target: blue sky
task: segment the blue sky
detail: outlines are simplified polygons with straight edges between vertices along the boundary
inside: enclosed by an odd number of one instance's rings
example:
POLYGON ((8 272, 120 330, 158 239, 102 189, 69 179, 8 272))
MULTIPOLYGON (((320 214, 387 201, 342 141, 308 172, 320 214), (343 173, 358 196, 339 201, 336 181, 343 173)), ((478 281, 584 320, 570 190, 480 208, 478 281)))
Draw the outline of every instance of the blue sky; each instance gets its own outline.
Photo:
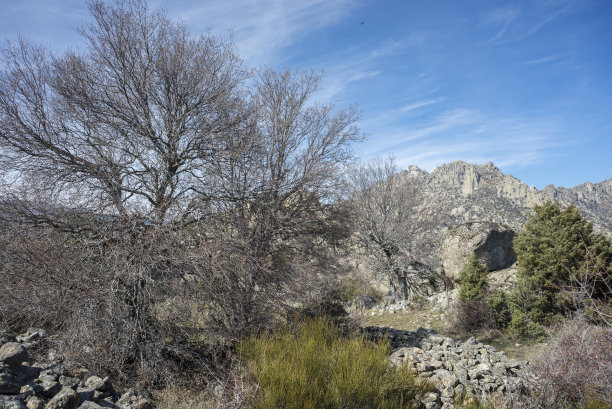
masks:
MULTIPOLYGON (((612 0, 479 1, 475 0, 294 0, 153 0, 151 5, 164 7, 170 16, 185 21, 194 35, 208 32, 228 37, 230 30, 242 56, 250 65, 324 70, 327 76, 317 97, 322 102, 335 102, 341 106, 356 103, 362 111, 361 127, 368 139, 355 148, 365 158, 392 153, 401 167, 413 164, 430 171, 440 164, 458 159, 478 163, 493 161, 501 170, 541 189, 548 184, 568 187, 587 181, 596 182, 612 177, 612 0)), ((0 35, 13 39, 18 33, 43 42, 59 51, 79 43, 75 28, 89 19, 84 0, 0 0, 0 35)))

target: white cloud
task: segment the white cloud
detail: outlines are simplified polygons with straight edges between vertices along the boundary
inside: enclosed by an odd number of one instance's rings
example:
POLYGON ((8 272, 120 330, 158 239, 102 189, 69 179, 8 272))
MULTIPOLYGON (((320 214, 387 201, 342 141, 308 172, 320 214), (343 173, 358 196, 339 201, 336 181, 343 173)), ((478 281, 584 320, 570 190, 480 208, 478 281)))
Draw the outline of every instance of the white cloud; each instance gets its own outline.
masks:
POLYGON ((182 9, 172 15, 182 19, 195 31, 204 32, 208 29, 219 35, 227 35, 228 29, 232 31, 241 54, 252 64, 268 64, 279 58, 279 51, 305 35, 335 23, 345 17, 359 5, 358 0, 304 0, 298 1, 270 0, 256 0, 210 1, 211 0, 178 7, 173 5, 173 10, 182 9))
POLYGON ((400 167, 405 168, 413 164, 430 171, 441 164, 457 160, 481 163, 492 161, 499 166, 523 167, 537 163, 553 155, 552 151, 572 142, 563 132, 561 121, 557 118, 534 117, 527 115, 511 118, 505 118, 488 116, 479 111, 466 109, 453 109, 427 121, 431 123, 408 131, 403 127, 386 127, 378 130, 376 139, 368 142, 362 151, 367 158, 392 153, 400 167))

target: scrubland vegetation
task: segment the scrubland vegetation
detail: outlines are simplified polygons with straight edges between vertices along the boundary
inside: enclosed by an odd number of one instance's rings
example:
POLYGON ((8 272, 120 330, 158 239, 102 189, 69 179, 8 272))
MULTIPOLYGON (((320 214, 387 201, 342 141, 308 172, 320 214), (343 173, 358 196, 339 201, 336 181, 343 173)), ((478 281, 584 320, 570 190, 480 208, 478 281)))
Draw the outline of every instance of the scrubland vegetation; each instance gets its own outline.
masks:
POLYGON ((544 386, 535 399, 540 405, 558 407, 609 407, 612 401, 612 358, 610 354, 612 335, 611 316, 612 284, 612 250, 609 239, 602 234, 594 233, 592 227, 572 205, 563 210, 557 203, 549 202, 534 208, 534 212, 514 241, 518 265, 518 284, 509 293, 499 292, 487 293, 483 278, 487 271, 473 256, 461 273, 460 298, 456 306, 456 328, 463 332, 486 328, 506 331, 510 336, 547 341, 549 345, 538 354, 534 367, 544 386))

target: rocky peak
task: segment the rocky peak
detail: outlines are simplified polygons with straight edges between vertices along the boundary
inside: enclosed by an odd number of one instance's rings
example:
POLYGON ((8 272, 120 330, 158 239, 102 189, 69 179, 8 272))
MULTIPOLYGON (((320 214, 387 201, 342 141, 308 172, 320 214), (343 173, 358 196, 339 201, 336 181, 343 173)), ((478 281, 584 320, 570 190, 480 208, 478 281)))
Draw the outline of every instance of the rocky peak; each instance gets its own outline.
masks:
POLYGON ((564 206, 574 203, 593 224, 596 230, 612 236, 612 178, 596 184, 588 182, 571 188, 548 186, 541 190, 531 187, 509 174, 505 174, 492 163, 480 164, 456 161, 438 166, 431 174, 413 165, 406 171, 400 173, 401 182, 420 194, 413 208, 410 222, 416 231, 411 240, 405 246, 415 258, 434 268, 440 268, 438 255, 440 247, 441 233, 444 228, 469 222, 484 221, 505 225, 516 231, 520 230, 533 206, 544 203, 548 199, 557 201, 564 206))

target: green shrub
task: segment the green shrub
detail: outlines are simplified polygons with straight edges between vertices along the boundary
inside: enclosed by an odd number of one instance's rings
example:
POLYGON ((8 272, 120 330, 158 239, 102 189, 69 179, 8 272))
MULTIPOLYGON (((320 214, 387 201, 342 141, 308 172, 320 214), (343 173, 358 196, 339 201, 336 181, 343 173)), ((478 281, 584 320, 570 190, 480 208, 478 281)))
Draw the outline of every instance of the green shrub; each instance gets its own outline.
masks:
POLYGON ((508 328, 510 332, 524 338, 543 339, 546 335, 544 327, 530 318, 530 317, 521 310, 517 308, 512 308, 512 316, 508 328))
POLYGON ((517 255, 518 270, 517 275, 519 291, 514 303, 516 308, 521 310, 523 314, 513 325, 524 324, 526 319, 539 324, 548 325, 555 315, 565 313, 572 308, 580 308, 576 303, 576 297, 571 298, 567 295, 573 293, 579 282, 586 292, 589 299, 600 299, 612 285, 611 275, 607 274, 607 282, 596 277, 601 277, 600 271, 609 271, 612 264, 612 251, 609 240, 601 234, 595 234, 591 224, 581 216, 577 208, 572 205, 562 210, 558 203, 548 201, 543 205, 534 207, 534 213, 530 216, 523 229, 514 239, 514 249, 517 255))
POLYGON ((418 378, 406 368, 389 368, 387 360, 389 345, 385 340, 377 344, 366 341, 362 336, 344 337, 323 318, 304 322, 295 329, 285 328, 272 335, 252 336, 241 345, 239 355, 260 387, 252 402, 252 408, 314 409, 319 408, 409 408, 418 407, 415 398, 432 390, 431 386, 418 378))
POLYGON ((510 306, 505 292, 501 291, 496 291, 489 294, 486 298, 486 302, 487 306, 490 311, 494 325, 498 328, 506 328, 508 325, 512 317, 510 306))
POLYGON ((479 261, 475 254, 472 254, 465 265, 459 273, 459 297, 462 301, 466 301, 482 297, 486 288, 486 281, 488 273, 487 267, 479 261))

